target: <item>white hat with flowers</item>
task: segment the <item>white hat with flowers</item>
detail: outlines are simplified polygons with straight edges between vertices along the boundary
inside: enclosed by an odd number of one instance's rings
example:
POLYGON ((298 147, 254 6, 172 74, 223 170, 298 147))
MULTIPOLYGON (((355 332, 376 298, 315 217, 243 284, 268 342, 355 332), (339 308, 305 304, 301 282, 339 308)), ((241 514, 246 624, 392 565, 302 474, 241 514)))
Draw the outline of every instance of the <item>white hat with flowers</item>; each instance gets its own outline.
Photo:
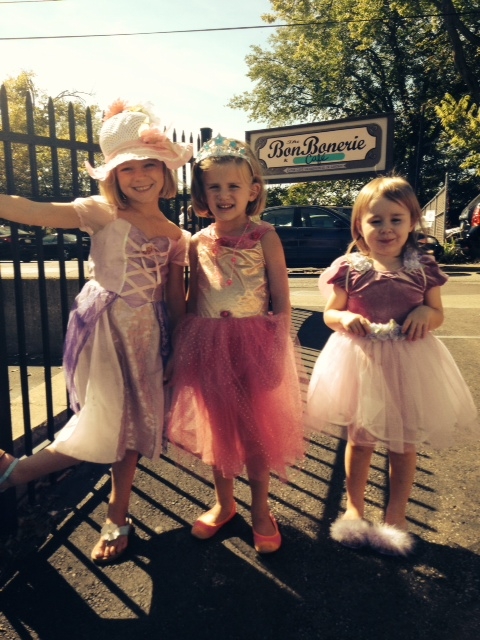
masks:
POLYGON ((164 162, 168 169, 176 170, 188 162, 193 154, 193 148, 191 144, 176 143, 171 141, 165 132, 159 129, 159 121, 145 105, 135 106, 129 106, 123 100, 117 100, 109 108, 105 114, 99 137, 99 143, 105 159, 105 164, 93 168, 87 160, 85 164, 88 172, 92 178, 102 181, 108 177, 110 171, 122 163, 133 160, 155 159, 164 162))

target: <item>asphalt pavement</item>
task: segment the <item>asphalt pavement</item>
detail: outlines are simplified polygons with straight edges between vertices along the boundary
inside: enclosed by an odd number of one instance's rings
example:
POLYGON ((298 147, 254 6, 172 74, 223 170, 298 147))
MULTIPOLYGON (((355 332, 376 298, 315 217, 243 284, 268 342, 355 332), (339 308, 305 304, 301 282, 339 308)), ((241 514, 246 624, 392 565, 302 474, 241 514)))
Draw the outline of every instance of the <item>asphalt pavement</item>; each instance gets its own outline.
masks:
MULTIPOLYGON (((417 541, 415 553, 407 560, 377 555, 368 550, 356 551, 340 547, 328 537, 329 526, 344 506, 343 442, 322 436, 308 437, 305 461, 292 470, 289 484, 272 478, 271 505, 282 530, 284 544, 278 553, 261 557, 252 549, 248 486, 243 476, 235 482, 239 513, 214 539, 199 542, 190 535, 190 528, 197 516, 213 502, 210 469, 171 450, 159 461, 140 460, 133 488, 130 513, 137 529, 124 562, 100 569, 88 559, 104 519, 110 486, 108 468, 84 463, 62 475, 53 485, 46 481, 39 487, 35 505, 22 505, 19 539, 2 539, 0 578, 0 639, 37 638, 44 640, 109 639, 210 640, 217 638, 229 640, 334 640, 477 640, 480 635, 480 443, 464 443, 443 452, 419 451, 417 474, 408 513, 411 530, 417 541)), ((446 321, 437 334, 450 348, 480 407, 480 265, 450 271, 452 278, 444 288, 446 321)), ((294 325, 302 345, 302 356, 307 376, 328 335, 322 319, 315 275, 293 274, 291 280, 294 325)), ((380 521, 388 487, 388 464, 384 451, 374 455, 367 491, 367 518, 380 521)))

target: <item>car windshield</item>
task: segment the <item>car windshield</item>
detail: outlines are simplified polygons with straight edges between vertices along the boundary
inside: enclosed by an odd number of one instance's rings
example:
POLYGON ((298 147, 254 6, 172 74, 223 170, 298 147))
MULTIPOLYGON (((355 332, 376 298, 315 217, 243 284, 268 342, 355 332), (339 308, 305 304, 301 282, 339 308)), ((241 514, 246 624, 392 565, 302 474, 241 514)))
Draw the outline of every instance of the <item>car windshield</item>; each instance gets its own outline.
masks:
POLYGON ((284 209, 267 212, 262 216, 263 220, 275 226, 292 226, 293 221, 294 217, 294 210, 295 209, 291 208, 284 209))
POLYGON ((312 215, 308 217, 308 219, 304 221, 305 226, 309 226, 319 228, 331 229, 335 228, 335 219, 333 216, 326 214, 319 214, 321 215, 315 214, 317 215, 312 215))

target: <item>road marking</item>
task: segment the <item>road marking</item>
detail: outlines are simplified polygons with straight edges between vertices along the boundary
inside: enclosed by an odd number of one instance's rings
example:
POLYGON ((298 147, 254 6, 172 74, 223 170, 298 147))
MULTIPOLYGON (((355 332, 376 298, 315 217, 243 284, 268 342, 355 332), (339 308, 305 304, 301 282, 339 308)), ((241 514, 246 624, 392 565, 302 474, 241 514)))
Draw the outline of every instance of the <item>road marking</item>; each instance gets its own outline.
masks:
POLYGON ((459 336, 451 335, 452 336, 446 335, 436 335, 437 338, 442 339, 480 339, 480 336, 476 336, 458 335, 459 336))

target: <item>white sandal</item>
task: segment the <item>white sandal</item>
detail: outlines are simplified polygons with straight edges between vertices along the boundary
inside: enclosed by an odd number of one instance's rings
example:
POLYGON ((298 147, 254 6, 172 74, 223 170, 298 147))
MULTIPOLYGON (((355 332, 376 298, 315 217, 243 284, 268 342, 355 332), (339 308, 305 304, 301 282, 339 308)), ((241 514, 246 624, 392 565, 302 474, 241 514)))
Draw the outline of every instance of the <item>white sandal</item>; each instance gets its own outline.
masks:
MULTIPOLYGON (((0 492, 2 492, 13 486, 8 480, 13 471, 19 462, 19 459, 13 458, 12 462, 9 465, 4 472, 0 477, 0 492)), ((0 461, 6 456, 11 456, 2 449, 0 449, 0 461)))
MULTIPOLYGON (((131 519, 127 517, 126 520, 127 524, 120 526, 113 523, 105 523, 101 530, 100 539, 108 542, 112 542, 125 535, 129 540, 134 532, 134 527, 131 519)), ((108 557, 97 557, 92 554, 90 559, 95 563, 105 565, 114 563, 126 553, 129 547, 129 541, 127 541, 126 547, 121 551, 117 553, 109 555, 108 557)))

